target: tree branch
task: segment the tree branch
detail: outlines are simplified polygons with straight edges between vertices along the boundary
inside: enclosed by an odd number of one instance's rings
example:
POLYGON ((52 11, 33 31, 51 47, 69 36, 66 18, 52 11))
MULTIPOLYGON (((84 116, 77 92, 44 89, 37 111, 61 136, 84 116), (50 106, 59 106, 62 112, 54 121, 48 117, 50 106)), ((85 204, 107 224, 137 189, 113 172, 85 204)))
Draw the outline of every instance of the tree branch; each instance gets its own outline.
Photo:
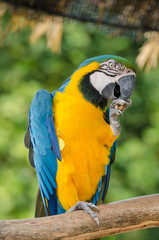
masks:
POLYGON ((92 239, 112 235, 131 231, 141 229, 155 227, 159 227, 159 194, 155 194, 157 195, 152 195, 130 199, 122 201, 107 204, 99 206, 100 213, 98 215, 100 226, 98 227, 96 223, 92 220, 90 216, 83 211, 77 211, 72 213, 68 213, 55 216, 32 219, 2 221, 0 221, 0 239, 9 240, 19 240, 24 239, 35 240, 50 239, 48 240, 61 239, 67 240, 70 239, 77 240, 88 239, 92 239))

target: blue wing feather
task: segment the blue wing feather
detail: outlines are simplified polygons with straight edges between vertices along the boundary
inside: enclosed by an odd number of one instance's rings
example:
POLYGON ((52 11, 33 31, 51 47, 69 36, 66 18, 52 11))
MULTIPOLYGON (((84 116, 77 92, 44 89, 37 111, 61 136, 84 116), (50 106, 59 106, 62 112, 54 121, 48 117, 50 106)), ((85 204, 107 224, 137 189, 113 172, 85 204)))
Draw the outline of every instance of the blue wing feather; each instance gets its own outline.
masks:
POLYGON ((29 117, 29 128, 31 144, 33 148, 33 153, 34 165, 36 170, 39 183, 40 190, 44 206, 46 214, 47 216, 48 214, 45 198, 47 200, 49 208, 50 214, 57 214, 57 204, 56 187, 56 183, 57 163, 58 159, 61 160, 61 155, 59 147, 58 140, 55 130, 53 119, 52 102, 53 95, 45 90, 39 90, 34 97, 30 108, 29 117))
POLYGON ((59 147, 57 136, 55 131, 55 127, 54 125, 52 116, 50 116, 46 118, 46 124, 48 128, 49 133, 51 138, 51 142, 53 151, 58 159, 61 161, 61 153, 59 147))
POLYGON ((116 141, 115 141, 111 149, 111 152, 109 157, 110 161, 109 159, 109 164, 107 165, 105 165, 105 176, 102 177, 98 185, 96 193, 93 195, 92 200, 91 200, 93 204, 98 204, 102 202, 104 202, 105 196, 106 196, 109 184, 111 169, 111 165, 114 160, 116 148, 116 141))

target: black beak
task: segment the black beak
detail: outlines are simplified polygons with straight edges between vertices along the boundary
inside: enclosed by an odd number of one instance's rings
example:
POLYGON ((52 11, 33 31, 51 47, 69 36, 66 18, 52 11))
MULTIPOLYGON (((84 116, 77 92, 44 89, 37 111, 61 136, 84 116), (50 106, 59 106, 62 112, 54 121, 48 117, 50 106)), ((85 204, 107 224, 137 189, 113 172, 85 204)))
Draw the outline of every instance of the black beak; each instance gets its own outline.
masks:
POLYGON ((128 99, 129 99, 133 92, 135 85, 135 76, 133 75, 129 75, 127 76, 122 77, 117 81, 119 82, 111 83, 107 84, 103 90, 102 91, 102 96, 107 99, 112 100, 119 98, 121 94, 121 98, 125 100, 128 99))

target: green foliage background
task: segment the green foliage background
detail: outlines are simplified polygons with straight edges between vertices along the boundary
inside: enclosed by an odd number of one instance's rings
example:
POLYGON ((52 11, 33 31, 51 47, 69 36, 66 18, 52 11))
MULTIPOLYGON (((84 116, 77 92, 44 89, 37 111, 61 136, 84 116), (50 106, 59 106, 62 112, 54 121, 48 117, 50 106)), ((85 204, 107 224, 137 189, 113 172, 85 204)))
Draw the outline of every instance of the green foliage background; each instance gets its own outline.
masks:
MULTIPOLYGON (((64 24, 64 31, 62 43, 62 54, 53 54, 46 47, 45 37, 40 39, 35 45, 29 45, 30 28, 26 28, 15 34, 9 33, 3 42, 0 51, 0 220, 6 219, 27 218, 34 217, 34 207, 38 183, 34 169, 30 165, 28 159, 28 152, 24 145, 23 140, 27 126, 29 106, 33 97, 37 90, 43 88, 52 91, 60 86, 63 82, 78 66, 82 61, 90 57, 106 54, 112 54, 124 57, 134 62, 137 55, 140 44, 126 37, 109 38, 105 32, 91 25, 85 25, 73 22, 64 24)), ((138 71, 136 87, 132 97, 133 104, 125 113, 124 119, 121 119, 122 130, 118 145, 116 160, 113 166, 110 184, 106 202, 115 201, 148 194, 158 193, 159 185, 159 106, 159 101, 158 97, 159 91, 159 67, 156 70, 152 70, 148 73, 138 71)), ((119 235, 107 237, 108 240, 124 240, 148 239, 158 240, 159 229, 148 229, 119 235)), ((2 27, 5 27, 8 16, 6 16, 2 23, 2 27)))

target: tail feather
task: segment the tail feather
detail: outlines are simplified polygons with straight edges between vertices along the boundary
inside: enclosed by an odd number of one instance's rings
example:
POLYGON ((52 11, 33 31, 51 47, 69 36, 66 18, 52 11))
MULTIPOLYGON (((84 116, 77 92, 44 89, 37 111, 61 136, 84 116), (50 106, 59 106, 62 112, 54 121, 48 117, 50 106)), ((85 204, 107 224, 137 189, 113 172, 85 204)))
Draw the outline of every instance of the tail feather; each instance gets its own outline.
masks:
MULTIPOLYGON (((45 210, 41 195, 40 190, 38 187, 37 197, 36 198, 35 213, 35 218, 42 217, 46 216, 45 210)), ((47 212, 50 213, 48 207, 47 200, 45 199, 46 204, 47 208, 47 212)))

